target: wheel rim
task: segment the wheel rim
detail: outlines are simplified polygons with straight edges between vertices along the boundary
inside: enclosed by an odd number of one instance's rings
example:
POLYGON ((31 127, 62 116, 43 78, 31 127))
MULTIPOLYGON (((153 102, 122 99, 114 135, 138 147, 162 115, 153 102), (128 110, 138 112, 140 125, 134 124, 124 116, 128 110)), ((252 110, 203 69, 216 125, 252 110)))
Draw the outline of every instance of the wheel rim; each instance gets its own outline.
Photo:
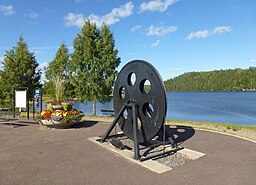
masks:
MULTIPOLYGON (((135 103, 137 107, 138 121, 138 137, 139 143, 145 143, 152 139, 160 130, 165 120, 166 113, 167 107, 165 90, 163 82, 161 77, 156 69, 149 63, 145 61, 139 60, 134 60, 125 65, 120 72, 116 80, 113 93, 113 105, 115 112, 116 117, 122 107, 129 103, 135 103)), ((118 122, 121 129, 129 138, 133 139, 132 118, 132 110, 127 107, 118 122)))

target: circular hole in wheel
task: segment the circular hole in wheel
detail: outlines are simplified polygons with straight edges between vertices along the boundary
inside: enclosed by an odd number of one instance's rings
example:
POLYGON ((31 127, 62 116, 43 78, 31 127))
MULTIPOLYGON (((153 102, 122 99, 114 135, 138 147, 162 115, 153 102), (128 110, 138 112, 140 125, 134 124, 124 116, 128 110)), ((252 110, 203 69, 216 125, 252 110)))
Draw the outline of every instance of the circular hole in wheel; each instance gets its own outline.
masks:
POLYGON ((128 84, 131 86, 135 85, 136 81, 136 74, 132 72, 132 74, 131 72, 128 76, 128 80, 127 78, 128 81, 128 84))
POLYGON ((140 90, 142 94, 148 94, 150 92, 151 88, 151 82, 147 79, 143 80, 142 80, 140 84, 140 90))
POLYGON ((185 129, 181 128, 177 129, 177 132, 182 133, 186 132, 185 131, 185 129))
POLYGON ((138 129, 141 130, 142 124, 142 122, 140 118, 137 119, 138 129))
POLYGON ((144 116, 148 118, 152 118, 154 113, 154 108, 152 104, 150 103, 145 103, 142 107, 142 109, 144 116))
POLYGON ((126 119, 128 118, 128 112, 126 108, 123 113, 123 118, 126 119))
POLYGON ((123 85, 119 90, 119 95, 121 99, 124 99, 126 95, 126 89, 123 85))

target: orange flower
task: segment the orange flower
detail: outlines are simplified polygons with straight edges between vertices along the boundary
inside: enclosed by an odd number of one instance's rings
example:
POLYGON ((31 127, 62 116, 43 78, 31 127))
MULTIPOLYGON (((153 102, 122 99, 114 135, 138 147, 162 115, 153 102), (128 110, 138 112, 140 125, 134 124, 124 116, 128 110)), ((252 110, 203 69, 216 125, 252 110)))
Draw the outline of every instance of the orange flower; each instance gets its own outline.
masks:
POLYGON ((49 119, 53 117, 54 116, 63 117, 61 118, 66 117, 68 117, 74 115, 78 115, 81 113, 75 109, 73 109, 68 111, 61 110, 57 110, 53 112, 52 112, 49 110, 43 110, 41 113, 41 115, 43 119, 49 119))
POLYGON ((46 114, 51 114, 51 111, 49 110, 43 110, 41 113, 42 117, 43 116, 46 114))

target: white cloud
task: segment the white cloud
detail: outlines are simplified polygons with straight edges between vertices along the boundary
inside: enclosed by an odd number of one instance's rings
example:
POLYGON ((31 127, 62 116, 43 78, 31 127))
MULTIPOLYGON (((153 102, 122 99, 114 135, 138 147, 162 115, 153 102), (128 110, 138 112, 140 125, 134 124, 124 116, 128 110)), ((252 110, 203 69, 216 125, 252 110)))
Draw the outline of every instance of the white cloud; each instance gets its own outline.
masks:
POLYGON ((42 74, 41 75, 41 82, 42 82, 46 81, 45 72, 45 68, 48 67, 49 63, 47 62, 42 62, 44 63, 39 63, 39 67, 38 65, 37 70, 41 70, 42 74))
POLYGON ((9 16, 15 14, 15 11, 13 5, 0 5, 0 11, 1 13, 2 11, 5 16, 9 16))
POLYGON ((39 14, 33 11, 28 11, 30 12, 24 15, 32 19, 35 19, 39 17, 39 14))
POLYGON ((172 71, 177 72, 182 71, 182 68, 173 68, 172 71))
POLYGON ((233 29, 229 26, 221 26, 217 27, 213 28, 215 29, 209 30, 209 29, 197 31, 198 32, 192 32, 186 37, 186 41, 187 40, 197 39, 206 38, 212 35, 224 33, 231 32, 233 29))
POLYGON ((210 31, 208 30, 200 30, 202 31, 192 32, 186 37, 186 40, 191 40, 195 38, 199 39, 202 38, 206 38, 210 35, 210 31))
POLYGON ((88 20, 89 19, 93 22, 94 22, 99 26, 100 26, 104 23, 108 25, 111 25, 116 23, 120 21, 121 18, 130 17, 128 16, 132 15, 132 11, 134 7, 133 3, 131 2, 129 2, 123 5, 118 8, 113 8, 111 12, 105 15, 101 16, 96 15, 92 14, 88 16, 88 20))
POLYGON ((68 13, 68 14, 64 16, 65 21, 66 21, 64 25, 67 27, 70 27, 75 26, 80 27, 84 24, 85 18, 83 14, 68 13))
POLYGON ((39 47, 31 47, 30 50, 36 55, 41 55, 46 54, 50 52, 51 54, 52 50, 55 50, 59 47, 53 46, 41 46, 39 47))
POLYGON ((253 58, 249 61, 252 63, 256 63, 256 58, 253 58))
POLYGON ((56 54, 56 52, 59 47, 57 46, 33 46, 35 47, 30 47, 30 51, 34 53, 34 55, 39 56, 53 55, 55 52, 56 54))
POLYGON ((141 3, 140 8, 140 12, 147 11, 156 11, 163 12, 167 10, 170 5, 171 5, 178 1, 176 0, 152 0, 148 2, 145 2, 141 3))
POLYGON ((138 30, 143 26, 139 25, 135 25, 135 26, 131 28, 131 32, 134 32, 138 30))
POLYGON ((160 44, 160 40, 157 40, 153 43, 152 43, 151 47, 156 47, 160 44))
POLYGON ((229 26, 218 26, 220 27, 215 27, 213 31, 212 30, 212 34, 225 33, 233 31, 231 30, 233 29, 229 26))
POLYGON ((164 36, 170 33, 177 31, 177 28, 179 27, 175 26, 161 26, 157 27, 152 25, 151 24, 147 30, 147 35, 150 36, 154 36, 152 35, 159 36, 164 36))
POLYGON ((0 56, 0 70, 3 66, 4 56, 0 56))
POLYGON ((42 62, 44 63, 39 63, 38 69, 44 70, 47 66, 48 68, 48 62, 42 62))
POLYGON ((31 47, 31 50, 47 50, 59 48, 56 46, 40 46, 38 47, 31 47))
POLYGON ((116 23, 120 21, 120 19, 127 17, 130 17, 128 16, 132 15, 134 6, 132 2, 129 2, 125 4, 120 6, 119 8, 113 8, 111 12, 102 16, 91 14, 87 17, 86 18, 83 14, 79 14, 71 13, 67 14, 64 18, 66 22, 65 21, 65 26, 69 27, 74 26, 81 27, 84 23, 85 20, 88 19, 92 22, 94 22, 99 26, 100 26, 104 23, 108 25, 111 25, 116 23))

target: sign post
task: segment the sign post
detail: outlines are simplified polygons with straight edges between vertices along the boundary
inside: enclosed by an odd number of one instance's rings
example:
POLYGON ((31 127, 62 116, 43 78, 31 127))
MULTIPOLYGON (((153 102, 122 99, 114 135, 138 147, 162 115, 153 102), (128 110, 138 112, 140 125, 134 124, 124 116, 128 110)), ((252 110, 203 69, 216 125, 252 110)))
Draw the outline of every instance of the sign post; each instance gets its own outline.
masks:
POLYGON ((36 87, 33 92, 33 119, 34 117, 35 112, 41 112, 42 110, 42 92, 40 88, 38 87, 36 87))

